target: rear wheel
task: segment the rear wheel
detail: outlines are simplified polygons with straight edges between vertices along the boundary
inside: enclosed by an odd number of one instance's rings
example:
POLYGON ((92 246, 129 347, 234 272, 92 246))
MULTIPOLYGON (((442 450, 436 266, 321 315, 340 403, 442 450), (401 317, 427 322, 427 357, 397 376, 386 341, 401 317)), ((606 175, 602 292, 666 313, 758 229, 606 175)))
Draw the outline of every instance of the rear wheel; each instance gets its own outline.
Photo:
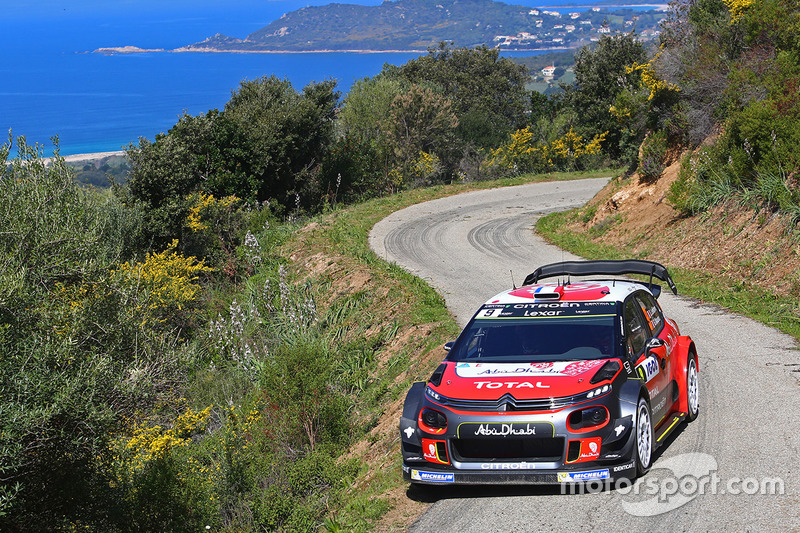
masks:
POLYGON ((699 410, 699 383, 696 355, 690 352, 687 364, 686 375, 687 407, 687 421, 692 421, 697 417, 699 410))
POLYGON ((643 475, 650 469, 653 449, 653 431, 650 407, 646 399, 642 397, 639 401, 637 408, 636 429, 636 457, 637 475, 643 475))

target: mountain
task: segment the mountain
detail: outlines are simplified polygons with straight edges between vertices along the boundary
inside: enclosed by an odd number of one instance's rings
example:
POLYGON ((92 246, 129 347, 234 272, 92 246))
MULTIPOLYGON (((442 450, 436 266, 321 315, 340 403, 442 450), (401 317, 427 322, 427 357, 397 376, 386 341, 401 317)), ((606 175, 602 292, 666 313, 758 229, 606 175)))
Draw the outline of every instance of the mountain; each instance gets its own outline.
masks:
POLYGON ((243 39, 218 34, 175 51, 239 51, 243 52, 274 51, 363 50, 383 51, 394 50, 423 50, 442 41, 451 41, 457 46, 471 47, 481 45, 517 50, 552 48, 573 48, 598 39, 603 34, 636 30, 644 40, 656 36, 659 21, 665 17, 662 11, 636 11, 630 8, 610 7, 574 8, 575 12, 563 14, 556 11, 507 4, 490 0, 387 0, 377 7, 335 3, 322 6, 311 6, 290 12, 243 39))

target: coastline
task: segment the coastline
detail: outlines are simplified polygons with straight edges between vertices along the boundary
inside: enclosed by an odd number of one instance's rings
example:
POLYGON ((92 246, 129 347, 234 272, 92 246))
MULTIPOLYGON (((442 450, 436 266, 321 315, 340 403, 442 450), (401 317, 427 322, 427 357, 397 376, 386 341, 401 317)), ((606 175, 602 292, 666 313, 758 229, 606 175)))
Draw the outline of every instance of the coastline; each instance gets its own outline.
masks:
MULTIPOLYGON (((76 154, 64 156, 60 156, 68 163, 73 163, 93 161, 97 161, 98 160, 116 156, 125 156, 126 152, 121 150, 119 151, 97 152, 93 153, 76 154)), ((45 158, 46 160, 50 161, 54 158, 45 158)))
MULTIPOLYGON (((108 47, 94 50, 88 53, 100 53, 108 55, 139 53, 220 53, 245 54, 304 54, 337 53, 377 54, 390 53, 425 53, 428 49, 388 49, 384 50, 366 49, 328 49, 306 50, 236 50, 205 47, 199 48, 184 47, 171 50, 155 49, 150 50, 144 49, 139 49, 135 51, 127 50, 128 47, 108 47)), ((573 47, 563 46, 561 47, 527 48, 497 48, 501 51, 517 52, 552 51, 560 51, 573 49, 573 47)))

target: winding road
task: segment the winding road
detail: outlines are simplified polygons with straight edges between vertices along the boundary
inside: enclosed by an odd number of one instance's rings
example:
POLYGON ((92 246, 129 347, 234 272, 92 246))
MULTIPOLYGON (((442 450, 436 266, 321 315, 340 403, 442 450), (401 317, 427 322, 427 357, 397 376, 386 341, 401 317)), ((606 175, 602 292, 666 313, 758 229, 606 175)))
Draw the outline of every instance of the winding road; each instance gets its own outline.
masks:
MULTIPOLYGON (((679 429, 656 455, 653 469, 630 488, 599 488, 591 494, 561 494, 561 487, 519 486, 409 488, 408 497, 433 503, 409 530, 415 532, 516 531, 800 531, 800 386, 800 355, 792 338, 751 320, 667 291, 659 298, 663 308, 697 344, 701 377, 701 412, 697 420, 679 429)), ((608 180, 589 179, 576 181, 543 183, 472 192, 415 205, 397 212, 376 224, 370 235, 370 245, 377 255, 425 279, 445 297, 448 308, 463 326, 480 304, 495 294, 520 282, 539 265, 578 258, 546 243, 534 233, 534 223, 543 214, 585 204, 608 180)))

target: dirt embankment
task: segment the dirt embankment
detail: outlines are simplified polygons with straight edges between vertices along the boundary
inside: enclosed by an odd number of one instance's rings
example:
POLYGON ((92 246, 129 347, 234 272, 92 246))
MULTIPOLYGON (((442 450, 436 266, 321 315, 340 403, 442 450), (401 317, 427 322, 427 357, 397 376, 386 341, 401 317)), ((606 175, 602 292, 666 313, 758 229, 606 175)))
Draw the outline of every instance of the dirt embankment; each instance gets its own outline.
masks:
POLYGON ((326 286, 327 297, 317 302, 322 313, 356 294, 362 295, 364 312, 351 323, 346 324, 340 342, 346 343, 360 337, 368 340, 385 335, 385 325, 396 324, 397 330, 376 355, 376 364, 371 379, 383 383, 386 392, 375 405, 357 407, 353 415, 360 423, 372 418, 371 429, 350 448, 342 459, 357 458, 367 467, 353 488, 353 495, 366 494, 386 501, 388 509, 372 527, 374 531, 403 531, 428 507, 427 503, 406 497, 408 485, 402 481, 400 466, 400 445, 398 425, 409 380, 423 379, 429 375, 443 356, 441 323, 415 323, 413 316, 414 302, 404 286, 386 269, 367 264, 347 254, 338 253, 323 234, 328 221, 308 225, 296 235, 290 253, 294 269, 301 279, 326 286), (394 362, 397 357, 403 360, 398 371, 394 362))
POLYGON ((636 173, 629 180, 615 179, 588 204, 580 221, 574 223, 570 229, 591 235, 594 241, 629 248, 635 256, 661 262, 671 267, 691 268, 713 274, 722 274, 743 283, 753 284, 778 294, 798 296, 800 292, 800 235, 791 233, 785 219, 767 210, 756 211, 743 207, 733 200, 700 215, 683 217, 668 203, 667 196, 671 184, 679 177, 680 157, 676 157, 656 181, 644 181, 636 173))

